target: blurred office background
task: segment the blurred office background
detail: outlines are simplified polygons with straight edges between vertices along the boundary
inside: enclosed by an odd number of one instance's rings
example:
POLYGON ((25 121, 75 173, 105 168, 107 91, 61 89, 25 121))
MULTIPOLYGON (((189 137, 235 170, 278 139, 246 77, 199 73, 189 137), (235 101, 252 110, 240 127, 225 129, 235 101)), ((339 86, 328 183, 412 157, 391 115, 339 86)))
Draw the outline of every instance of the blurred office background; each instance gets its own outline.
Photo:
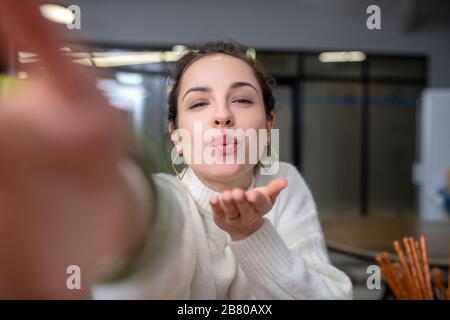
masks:
MULTIPOLYGON (((108 0, 73 0, 65 3, 78 5, 81 9, 81 30, 67 31, 67 45, 73 55, 96 68, 109 70, 99 84, 115 104, 129 110, 136 130, 152 134, 159 141, 164 141, 167 129, 166 82, 168 73, 182 48, 208 40, 234 39, 255 50, 256 56, 276 78, 277 124, 280 129, 280 158, 296 165, 307 181, 316 200, 321 217, 349 214, 365 216, 418 216, 435 220, 447 220, 448 216, 438 197, 438 189, 445 186, 445 163, 450 169, 450 143, 450 113, 432 113, 443 128, 438 133, 442 144, 435 147, 440 165, 431 189, 421 193, 421 187, 428 176, 423 162, 424 135, 434 123, 423 121, 424 94, 429 91, 431 102, 434 88, 450 88, 450 2, 442 0, 419 1, 311 0, 242 0, 216 1, 198 0, 130 1, 108 0), (375 3, 381 8, 381 30, 370 30, 366 27, 367 7, 375 3), (430 201, 436 212, 420 210, 421 201, 430 201), (327 59, 326 52, 356 52, 352 54, 334 56, 337 60, 327 59)), ((361 289, 355 291, 355 298, 377 298, 381 293, 364 290, 364 270, 359 261, 333 254, 333 259, 351 274, 356 288, 360 280, 361 289)), ((35 57, 22 53, 17 62, 16 71, 20 73, 20 64, 29 62, 35 57)))

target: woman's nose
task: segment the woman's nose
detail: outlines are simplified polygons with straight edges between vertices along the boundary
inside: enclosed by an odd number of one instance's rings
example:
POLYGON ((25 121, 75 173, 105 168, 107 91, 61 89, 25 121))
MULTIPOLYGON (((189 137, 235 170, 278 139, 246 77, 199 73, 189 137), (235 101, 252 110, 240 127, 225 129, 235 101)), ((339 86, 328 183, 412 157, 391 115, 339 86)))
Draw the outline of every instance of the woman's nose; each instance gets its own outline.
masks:
POLYGON ((214 115, 214 126, 217 127, 232 127, 234 124, 234 118, 228 107, 218 107, 215 114, 214 115))

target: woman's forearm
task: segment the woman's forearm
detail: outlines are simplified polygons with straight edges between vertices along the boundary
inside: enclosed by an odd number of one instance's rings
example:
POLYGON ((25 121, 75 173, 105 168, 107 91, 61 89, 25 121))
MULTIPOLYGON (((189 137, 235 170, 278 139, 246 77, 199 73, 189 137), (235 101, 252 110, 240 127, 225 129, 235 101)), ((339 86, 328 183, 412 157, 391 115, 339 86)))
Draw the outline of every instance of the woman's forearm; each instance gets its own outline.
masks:
POLYGON ((118 226, 119 230, 118 235, 114 242, 116 249, 116 257, 109 261, 105 261, 104 270, 99 271, 104 274, 99 274, 99 279, 107 278, 121 272, 130 262, 142 248, 151 231, 151 225, 153 212, 154 194, 147 180, 136 164, 130 160, 124 160, 118 165, 121 178, 121 196, 123 196, 126 206, 122 213, 122 222, 118 226))

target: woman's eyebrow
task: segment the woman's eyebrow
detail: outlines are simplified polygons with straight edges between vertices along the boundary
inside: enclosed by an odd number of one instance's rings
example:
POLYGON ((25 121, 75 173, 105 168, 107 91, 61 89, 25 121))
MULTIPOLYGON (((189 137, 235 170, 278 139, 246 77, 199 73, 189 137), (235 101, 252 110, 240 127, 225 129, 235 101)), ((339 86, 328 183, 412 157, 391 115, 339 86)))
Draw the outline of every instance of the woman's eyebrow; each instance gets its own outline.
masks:
POLYGON ((211 88, 207 86, 196 86, 198 87, 193 87, 186 91, 184 95, 183 96, 182 101, 183 101, 185 97, 188 93, 197 91, 202 92, 210 92, 211 90, 211 88))
POLYGON ((242 81, 238 82, 233 82, 235 83, 231 84, 230 89, 236 89, 241 87, 246 86, 253 88, 257 93, 258 91, 255 86, 254 86, 248 82, 242 81))

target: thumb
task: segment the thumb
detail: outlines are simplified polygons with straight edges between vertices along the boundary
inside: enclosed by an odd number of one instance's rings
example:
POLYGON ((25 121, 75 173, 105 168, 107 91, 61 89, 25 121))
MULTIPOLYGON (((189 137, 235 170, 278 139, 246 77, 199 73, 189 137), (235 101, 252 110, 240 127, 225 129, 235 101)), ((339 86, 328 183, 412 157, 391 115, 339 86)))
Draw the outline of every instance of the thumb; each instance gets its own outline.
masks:
POLYGON ((286 179, 282 178, 278 178, 270 182, 267 186, 263 192, 271 199, 272 203, 275 202, 276 199, 280 192, 288 185, 288 181, 286 179))

